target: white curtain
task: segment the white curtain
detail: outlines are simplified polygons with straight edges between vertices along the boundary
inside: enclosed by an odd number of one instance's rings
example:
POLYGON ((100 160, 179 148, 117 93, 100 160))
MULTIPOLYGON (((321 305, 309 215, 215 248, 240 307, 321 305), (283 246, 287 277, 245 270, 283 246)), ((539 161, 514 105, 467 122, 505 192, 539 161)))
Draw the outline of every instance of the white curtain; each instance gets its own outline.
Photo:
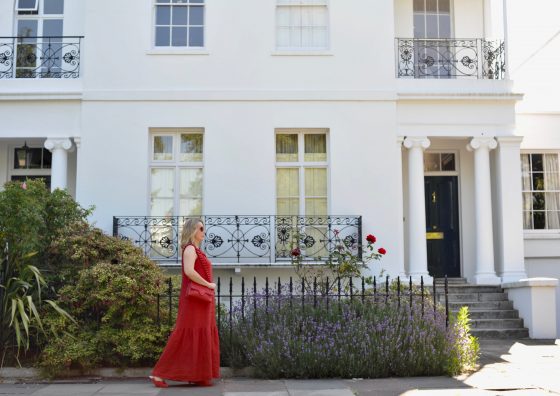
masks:
POLYGON ((153 156, 153 160, 159 161, 160 160, 173 160, 173 136, 154 136, 153 156))
POLYGON ((180 176, 179 187, 180 191, 179 214, 181 216, 198 216, 202 215, 202 182, 203 178, 202 169, 198 168, 184 168, 180 170, 179 178, 180 176))
POLYGON ((152 168, 151 173, 151 216, 173 216, 174 186, 174 180, 175 174, 174 169, 158 168, 152 168))
POLYGON ((532 229, 532 202, 531 183, 531 177, 530 154, 521 154, 522 180, 523 202, 523 219, 524 229, 532 229))
POLYGON ((277 15, 276 14, 277 28, 277 48, 299 48, 326 49, 328 46, 328 12, 326 0, 313 0, 314 6, 299 5, 301 1, 291 0, 278 0, 277 15))
POLYGON ((560 182, 559 178, 558 155, 556 154, 545 154, 544 157, 545 184, 546 196, 545 200, 547 212, 547 229, 560 229, 560 182))
POLYGON ((326 138, 326 134, 304 134, 304 160, 307 162, 327 161, 326 138))
POLYGON ((299 172, 298 168, 277 168, 277 215, 283 216, 290 215, 299 215, 299 172))
POLYGON ((276 162, 298 162, 298 134, 276 134, 276 162))

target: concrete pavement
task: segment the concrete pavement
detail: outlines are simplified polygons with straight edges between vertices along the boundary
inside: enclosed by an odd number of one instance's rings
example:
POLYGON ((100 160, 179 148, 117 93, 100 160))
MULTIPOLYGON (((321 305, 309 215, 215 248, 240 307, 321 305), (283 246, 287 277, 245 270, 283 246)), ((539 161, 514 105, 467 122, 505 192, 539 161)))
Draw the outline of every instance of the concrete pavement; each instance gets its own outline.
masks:
POLYGON ((181 395, 204 396, 347 396, 432 395, 436 396, 451 395, 513 395, 517 396, 560 395, 560 341, 526 340, 483 340, 481 344, 481 359, 479 369, 475 372, 453 378, 447 377, 422 377, 344 380, 340 379, 314 380, 261 380, 245 378, 228 378, 216 381, 214 387, 202 388, 172 382, 169 389, 156 389, 145 379, 104 380, 96 378, 85 378, 68 381, 45 383, 33 383, 0 384, 0 395, 67 396, 120 395, 149 396, 168 396, 181 395))

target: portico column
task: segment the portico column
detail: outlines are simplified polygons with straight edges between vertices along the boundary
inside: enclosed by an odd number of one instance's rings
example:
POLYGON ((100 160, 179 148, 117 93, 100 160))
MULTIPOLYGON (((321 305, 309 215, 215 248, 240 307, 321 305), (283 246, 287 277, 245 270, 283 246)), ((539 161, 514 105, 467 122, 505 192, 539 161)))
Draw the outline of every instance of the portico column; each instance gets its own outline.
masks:
POLYGON ((496 201, 499 211, 497 228, 500 232, 498 256, 499 261, 497 274, 501 276, 502 283, 514 282, 527 277, 524 260, 524 246, 522 208, 522 192, 520 157, 520 145, 523 138, 516 136, 498 137, 497 164, 496 190, 497 194, 496 201))
POLYGON ((497 147, 497 143, 495 139, 490 137, 476 137, 471 140, 467 147, 468 151, 474 151, 475 195, 475 218, 476 268, 474 280, 476 284, 500 284, 500 278, 497 277, 494 266, 494 254, 492 212, 491 189, 490 163, 489 158, 489 151, 497 147))
POLYGON ((407 137, 404 141, 404 145, 408 150, 408 240, 409 248, 408 252, 409 274, 415 282, 419 282, 422 275, 426 283, 432 283, 432 278, 428 275, 427 256, 426 229, 424 179, 424 150, 430 146, 430 140, 426 137, 407 137))
POLYGON ((44 142, 44 147, 52 152, 51 177, 51 192, 58 188, 63 189, 67 188, 67 161, 68 152, 72 147, 72 142, 67 138, 49 138, 44 142))
POLYGON ((406 277, 404 251, 404 226, 403 222, 404 217, 403 186, 403 174, 402 170, 403 152, 402 146, 405 138, 401 136, 398 136, 396 142, 396 151, 395 174, 397 178, 397 193, 398 201, 396 211, 397 233, 396 247, 395 251, 397 256, 396 258, 397 266, 394 274, 401 277, 406 277))

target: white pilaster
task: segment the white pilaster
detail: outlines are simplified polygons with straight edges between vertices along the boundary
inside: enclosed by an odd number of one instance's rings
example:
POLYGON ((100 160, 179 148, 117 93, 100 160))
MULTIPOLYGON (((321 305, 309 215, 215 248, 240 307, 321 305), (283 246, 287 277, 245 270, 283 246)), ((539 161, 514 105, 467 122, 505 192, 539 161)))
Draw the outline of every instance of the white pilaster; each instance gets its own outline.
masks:
POLYGON ((52 152, 51 179, 51 192, 58 188, 63 189, 67 188, 67 172, 68 152, 72 147, 72 142, 67 138, 48 138, 44 144, 45 148, 52 152))
POLYGON ((424 282, 428 284, 432 283, 433 279, 428 275, 427 256, 426 229, 425 207, 424 178, 424 160, 423 158, 424 150, 430 146, 430 140, 426 137, 407 137, 404 141, 404 145, 408 150, 408 237, 409 248, 408 252, 409 274, 415 282, 419 282, 422 275, 424 278, 424 282))
POLYGON ((494 265, 494 252, 492 214, 491 185, 489 151, 497 147, 497 143, 495 139, 490 137, 475 137, 471 141, 467 146, 468 151, 474 151, 475 183, 475 225, 476 259, 475 284, 500 284, 500 278, 496 276, 494 265))
POLYGON ((524 261, 524 240, 523 235, 521 170, 520 163, 520 145, 523 138, 515 136, 497 138, 499 146, 497 152, 497 174, 496 181, 498 185, 496 189, 497 194, 496 203, 500 210, 497 225, 500 232, 500 244, 498 254, 500 261, 498 272, 503 282, 516 282, 527 277, 524 261))
POLYGON ((397 195, 399 199, 396 212, 397 230, 396 251, 398 255, 396 259, 397 261, 397 265, 395 271, 395 276, 406 277, 404 261, 404 226, 403 221, 404 217, 403 196, 403 184, 402 161, 402 148, 404 137, 397 137, 396 144, 397 142, 396 153, 396 165, 395 173, 398 179, 397 188, 397 195))

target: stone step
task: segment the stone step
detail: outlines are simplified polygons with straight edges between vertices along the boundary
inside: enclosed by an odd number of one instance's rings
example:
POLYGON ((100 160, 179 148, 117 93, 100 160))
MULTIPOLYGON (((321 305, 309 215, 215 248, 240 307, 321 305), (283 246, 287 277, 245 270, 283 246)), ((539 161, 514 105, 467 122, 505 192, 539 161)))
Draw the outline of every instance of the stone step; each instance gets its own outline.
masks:
POLYGON ((449 309, 452 311, 457 311, 463 306, 467 306, 469 309, 469 311, 474 310, 513 310, 513 303, 508 300, 503 301, 483 301, 485 302, 477 301, 453 302, 449 302, 449 309))
POLYGON ((509 319, 475 319, 471 321, 471 329, 503 329, 501 328, 510 329, 523 328, 523 319, 517 318, 513 318, 509 319))
MULTIPOLYGON (((466 278, 448 278, 448 285, 451 284, 455 284, 453 285, 460 284, 467 284, 466 278)), ((435 278, 434 283, 435 281, 436 285, 444 285, 445 281, 445 279, 443 278, 435 278)))
POLYGON ((470 334, 480 339, 511 339, 528 338, 529 336, 528 329, 524 328, 518 329, 520 328, 509 329, 505 328, 495 329, 476 329, 472 328, 470 334))
MULTIPOLYGON (((500 301, 504 301, 508 300, 507 293, 466 293, 462 294, 450 293, 448 295, 448 302, 458 302, 469 301, 473 302, 500 301)), ((445 302, 445 294, 438 294, 438 302, 445 302)))
MULTIPOLYGON (((488 286, 482 285, 480 286, 464 284, 466 285, 448 285, 448 293, 499 293, 504 291, 500 286, 488 286)), ((436 286, 436 293, 444 293, 444 287, 436 286)), ((431 291, 433 289, 428 289, 431 291)))
MULTIPOLYGON (((514 319, 519 318, 518 311, 513 309, 511 310, 469 310, 469 316, 472 320, 479 319, 514 319)), ((459 311, 451 311, 456 314, 459 311)))

